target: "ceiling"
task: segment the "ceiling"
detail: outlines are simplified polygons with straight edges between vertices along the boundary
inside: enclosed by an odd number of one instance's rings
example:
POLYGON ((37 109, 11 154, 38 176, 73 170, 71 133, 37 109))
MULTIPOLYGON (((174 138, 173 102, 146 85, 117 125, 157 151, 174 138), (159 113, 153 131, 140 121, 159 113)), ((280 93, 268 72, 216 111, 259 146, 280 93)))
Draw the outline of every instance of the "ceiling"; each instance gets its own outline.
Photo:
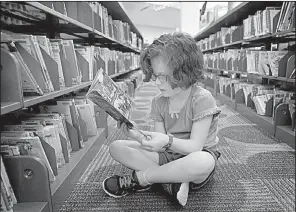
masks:
POLYGON ((177 7, 180 7, 180 2, 121 2, 126 12, 131 20, 135 25, 150 26, 169 28, 180 28, 180 9, 177 7))

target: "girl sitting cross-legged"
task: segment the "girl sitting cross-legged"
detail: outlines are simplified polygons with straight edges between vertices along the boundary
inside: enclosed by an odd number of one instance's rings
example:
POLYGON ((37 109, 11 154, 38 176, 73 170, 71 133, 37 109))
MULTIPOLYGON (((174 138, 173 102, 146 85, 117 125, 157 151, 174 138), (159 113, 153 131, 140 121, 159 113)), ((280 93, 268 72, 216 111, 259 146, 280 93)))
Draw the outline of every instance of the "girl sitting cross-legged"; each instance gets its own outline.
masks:
POLYGON ((213 175, 217 161, 220 155, 217 150, 218 136, 217 138, 219 110, 213 97, 209 91, 196 84, 203 78, 203 56, 191 35, 180 33, 162 35, 141 53, 141 67, 146 77, 144 81, 154 80, 161 93, 152 100, 150 118, 154 120, 154 132, 143 131, 147 138, 136 130, 130 129, 123 123, 118 123, 118 127, 133 140, 116 140, 110 146, 109 152, 114 160, 133 170, 132 175, 118 176, 111 176, 103 181, 103 190, 112 197, 121 197, 130 193, 148 190, 153 183, 160 183, 167 192, 180 204, 185 206, 190 189, 199 189, 208 182, 213 175))

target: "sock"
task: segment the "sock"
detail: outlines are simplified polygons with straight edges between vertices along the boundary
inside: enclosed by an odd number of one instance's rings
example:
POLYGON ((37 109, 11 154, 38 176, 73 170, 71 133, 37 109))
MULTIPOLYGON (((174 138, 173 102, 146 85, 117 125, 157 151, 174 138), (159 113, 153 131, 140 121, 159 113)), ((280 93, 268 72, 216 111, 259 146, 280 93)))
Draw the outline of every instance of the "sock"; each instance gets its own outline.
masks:
POLYGON ((144 187, 144 186, 151 185, 150 181, 149 183, 148 180, 146 178, 146 174, 148 170, 144 171, 138 171, 136 172, 136 176, 140 185, 144 187))

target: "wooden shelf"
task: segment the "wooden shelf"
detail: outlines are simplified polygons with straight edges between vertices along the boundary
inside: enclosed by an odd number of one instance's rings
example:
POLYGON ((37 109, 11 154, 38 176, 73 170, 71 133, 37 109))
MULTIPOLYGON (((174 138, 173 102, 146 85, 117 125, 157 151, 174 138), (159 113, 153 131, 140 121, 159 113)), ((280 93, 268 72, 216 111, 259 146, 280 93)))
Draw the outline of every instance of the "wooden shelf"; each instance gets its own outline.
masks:
POLYGON ((1 102, 1 115, 2 115, 18 110, 22 108, 22 104, 19 102, 1 102))
POLYGON ((36 96, 24 97, 24 107, 28 107, 45 101, 61 96, 69 93, 75 91, 77 91, 91 85, 93 83, 91 82, 85 82, 78 85, 66 88, 62 90, 56 91, 49 93, 47 93, 42 96, 36 96))
POLYGON ((90 137, 87 142, 84 142, 84 147, 78 151, 74 152, 71 153, 71 155, 70 162, 64 165, 58 171, 58 176, 56 176, 56 180, 52 183, 51 184, 51 192, 53 196, 55 193, 62 184, 70 174, 75 167, 76 167, 78 163, 84 156, 89 150, 95 142, 99 139, 105 139, 104 134, 104 128, 98 128, 98 135, 96 136, 90 137))

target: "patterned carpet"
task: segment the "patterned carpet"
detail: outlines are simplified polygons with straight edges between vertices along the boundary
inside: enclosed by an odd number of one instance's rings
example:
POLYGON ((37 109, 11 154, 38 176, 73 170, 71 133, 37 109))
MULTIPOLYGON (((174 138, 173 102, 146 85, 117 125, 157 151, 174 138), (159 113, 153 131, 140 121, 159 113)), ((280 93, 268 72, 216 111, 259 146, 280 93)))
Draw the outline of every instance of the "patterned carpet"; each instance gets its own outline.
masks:
MULTIPOLYGON (((108 152, 108 145, 113 141, 117 139, 124 139, 127 137, 111 125, 109 136, 72 191, 64 203, 60 208, 60 212, 71 211, 76 212, 99 211, 125 212, 136 211, 153 211, 157 212, 164 211, 216 211, 243 212, 247 211, 270 212, 290 212, 295 211, 295 152, 292 148, 276 139, 228 107, 217 102, 222 110, 219 123, 220 128, 219 135, 220 140, 219 149, 222 154, 219 160, 215 175, 211 181, 204 187, 201 190, 190 193, 188 202, 185 208, 178 207, 170 201, 168 197, 159 191, 153 190, 147 192, 134 194, 126 197, 117 199, 107 196, 103 191, 101 187, 101 182, 108 176, 116 174, 130 173, 131 171, 114 161, 110 156, 108 152)), ((152 123, 148 117, 152 97, 158 93, 157 89, 151 84, 145 82, 136 93, 135 101, 137 106, 132 115, 132 119, 136 121, 144 130, 149 130, 152 123)))

